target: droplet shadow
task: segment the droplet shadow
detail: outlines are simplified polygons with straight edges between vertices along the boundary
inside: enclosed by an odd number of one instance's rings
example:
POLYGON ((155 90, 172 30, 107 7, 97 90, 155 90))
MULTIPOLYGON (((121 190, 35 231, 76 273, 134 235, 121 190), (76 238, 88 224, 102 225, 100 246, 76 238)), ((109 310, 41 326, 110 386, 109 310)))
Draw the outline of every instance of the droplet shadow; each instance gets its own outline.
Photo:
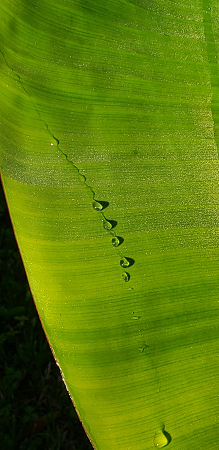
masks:
POLYGON ((135 262, 135 260, 131 258, 127 257, 125 257, 129 264, 129 267, 133 266, 135 262))
POLYGON ((97 202, 102 206, 102 211, 108 207, 109 206, 109 202, 105 201, 94 200, 97 202))
POLYGON ((107 219, 105 220, 111 224, 111 229, 115 228, 117 224, 117 221, 113 220, 109 220, 107 219))
POLYGON ((168 441, 168 445, 172 440, 172 438, 170 434, 164 429, 163 428, 163 433, 166 437, 168 441))
POLYGON ((124 238, 120 237, 122 236, 117 236, 117 237, 119 241, 119 243, 118 247, 124 242, 124 238))

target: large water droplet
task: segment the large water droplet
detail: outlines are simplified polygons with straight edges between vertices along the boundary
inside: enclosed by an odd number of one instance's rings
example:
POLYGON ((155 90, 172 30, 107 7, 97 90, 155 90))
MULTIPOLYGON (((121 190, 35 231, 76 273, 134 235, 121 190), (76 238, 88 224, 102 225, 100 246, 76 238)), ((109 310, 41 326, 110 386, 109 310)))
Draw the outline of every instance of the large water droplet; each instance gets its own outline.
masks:
POLYGON ((117 247, 121 244, 120 243, 119 239, 115 236, 116 237, 112 238, 112 244, 116 247, 117 247))
POLYGON ((171 439, 170 435, 164 429, 158 430, 155 432, 154 443, 155 447, 159 449, 164 447, 168 445, 170 443, 171 439))
POLYGON ((93 208, 97 211, 101 211, 103 208, 103 206, 98 202, 94 200, 92 203, 93 208))
POLYGON ((124 268, 128 267, 130 263, 129 262, 124 256, 120 262, 121 267, 125 267, 124 268))
POLYGON ((126 282, 128 282, 130 278, 130 275, 126 272, 125 271, 122 275, 123 280, 126 282))
POLYGON ((113 229, 112 228, 112 224, 106 220, 103 220, 103 225, 104 229, 109 230, 113 229))

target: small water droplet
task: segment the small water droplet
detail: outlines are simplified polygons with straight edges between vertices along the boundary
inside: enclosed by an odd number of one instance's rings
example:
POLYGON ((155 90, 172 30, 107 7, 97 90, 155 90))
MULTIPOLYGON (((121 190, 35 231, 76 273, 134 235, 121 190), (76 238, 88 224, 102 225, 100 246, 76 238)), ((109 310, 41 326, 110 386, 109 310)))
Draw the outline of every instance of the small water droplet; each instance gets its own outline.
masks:
POLYGON ((126 272, 125 271, 122 275, 123 280, 126 282, 128 282, 130 278, 129 274, 126 272))
POLYGON ((104 208, 103 207, 99 202, 95 201, 93 201, 92 205, 94 209, 94 210, 99 211, 100 211, 104 208))
POLYGON ((121 267, 125 267, 125 268, 129 266, 130 263, 129 262, 124 256, 120 262, 121 267))
POLYGON ((13 76, 15 80, 20 82, 20 76, 18 74, 14 73, 13 72, 13 76))
POLYGON ((104 219, 103 224, 104 229, 109 230, 113 229, 112 228, 112 224, 106 220, 105 221, 104 219))
POLYGON ((53 137, 55 136, 53 136, 50 141, 50 145, 52 146, 56 146, 57 148, 58 144, 57 139, 55 138, 53 137))
POLYGON ((171 439, 170 435, 162 428, 161 430, 157 430, 155 433, 154 442, 155 447, 159 449, 164 447, 168 445, 170 443, 171 439))
POLYGON ((145 349, 149 348, 149 346, 148 345, 144 343, 141 348, 140 346, 138 349, 141 353, 143 353, 145 349))
POLYGON ((117 237, 113 237, 115 238, 112 238, 112 244, 116 247, 118 247, 120 244, 120 242, 118 238, 117 237))
POLYGON ((84 183, 86 180, 85 176, 79 173, 78 174, 80 181, 84 183))

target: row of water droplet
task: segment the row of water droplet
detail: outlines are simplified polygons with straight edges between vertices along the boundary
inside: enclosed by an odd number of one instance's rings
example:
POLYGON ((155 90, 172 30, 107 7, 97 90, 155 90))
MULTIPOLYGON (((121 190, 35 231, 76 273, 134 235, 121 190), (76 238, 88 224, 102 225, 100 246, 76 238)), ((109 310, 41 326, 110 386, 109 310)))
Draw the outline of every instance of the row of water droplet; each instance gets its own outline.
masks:
MULTIPOLYGON (((66 159, 67 163, 71 164, 78 173, 79 178, 85 185, 87 189, 91 192, 93 197, 92 206, 95 211, 101 213, 103 226, 105 230, 111 233, 112 237, 112 244, 116 249, 120 246, 124 239, 118 237, 113 230, 113 226, 111 222, 107 220, 103 212, 104 207, 102 206, 105 202, 99 203, 95 198, 95 193, 92 188, 87 182, 85 174, 81 174, 79 168, 75 164, 75 163, 68 158, 68 155, 61 150, 58 139, 53 135, 52 136, 54 140, 51 145, 56 145, 59 150, 66 159)), ((120 265, 123 269, 127 269, 131 264, 133 266, 134 260, 130 258, 125 258, 120 251, 118 251, 120 258, 120 265)), ((128 282, 130 278, 130 274, 125 270, 120 277, 126 282, 128 282)), ((51 133, 48 127, 47 125, 48 132, 51 133)))
MULTIPOLYGON (((103 208, 102 204, 94 199, 94 193, 92 190, 93 194, 93 200, 92 205, 94 210, 98 212, 101 212, 102 216, 102 220, 103 226, 105 230, 110 232, 113 237, 112 238, 112 245, 117 248, 121 245, 121 241, 119 238, 112 229, 113 227, 111 222, 107 220, 105 216, 102 212, 103 208)), ((130 265, 130 261, 126 258, 119 251, 120 261, 120 266, 124 269, 128 268, 130 265)), ((129 272, 128 274, 125 270, 121 276, 124 281, 128 282, 130 278, 129 272)))
MULTIPOLYGON (((1 49, 0 52, 2 55, 8 68, 12 71, 13 76, 20 84, 25 93, 27 94, 33 104, 34 108, 38 115, 41 122, 45 125, 46 129, 53 141, 49 145, 55 145, 63 156, 64 156, 67 162, 72 165, 72 166, 78 173, 80 180, 84 182, 86 187, 92 192, 93 198, 93 207, 97 212, 101 212, 102 216, 102 220, 104 229, 108 231, 112 234, 112 242, 113 246, 117 248, 121 243, 121 242, 112 229, 112 224, 107 220, 102 212, 103 208, 102 204, 95 200, 95 194, 92 188, 87 183, 85 175, 81 174, 79 169, 74 162, 70 160, 68 156, 60 147, 59 139, 53 134, 48 125, 41 115, 32 98, 26 89, 21 79, 20 75, 16 73, 12 67, 8 63, 1 49)), ((130 261, 124 257, 123 257, 121 253, 119 252, 121 258, 120 262, 120 266, 125 269, 130 266, 130 261)), ((122 273, 122 277, 125 282, 129 281, 130 275, 126 271, 122 273)), ((134 260, 132 260, 133 265, 134 260)))
MULTIPOLYGON (((105 230, 111 233, 112 237, 112 244, 116 249, 120 246, 124 239, 118 237, 114 231, 112 230, 113 226, 111 222, 107 220, 103 212, 104 206, 103 208, 103 204, 107 202, 102 202, 102 204, 95 199, 95 193, 92 188, 87 182, 85 174, 81 174, 79 169, 74 162, 70 160, 67 154, 60 148, 59 141, 53 134, 52 136, 54 140, 50 145, 56 145, 59 150, 65 158, 68 163, 78 172, 79 179, 84 183, 86 187, 92 194, 93 198, 92 205, 94 210, 101 213, 103 226, 105 230)), ((134 260, 130 258, 125 258, 120 251, 118 251, 120 258, 120 265, 124 270, 134 263, 134 260)), ((128 272, 124 271, 121 276, 124 281, 128 282, 130 278, 130 274, 128 272)), ((48 133, 52 134, 49 129, 46 123, 48 133)))

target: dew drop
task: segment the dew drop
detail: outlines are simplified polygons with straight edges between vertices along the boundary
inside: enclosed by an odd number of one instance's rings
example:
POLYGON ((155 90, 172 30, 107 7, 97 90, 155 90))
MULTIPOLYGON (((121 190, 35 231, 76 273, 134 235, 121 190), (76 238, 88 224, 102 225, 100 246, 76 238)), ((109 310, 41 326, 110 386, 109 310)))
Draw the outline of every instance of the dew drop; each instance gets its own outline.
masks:
POLYGON ((50 145, 52 146, 56 146, 57 147, 58 146, 58 142, 56 138, 54 136, 51 138, 50 145))
POLYGON ((149 345, 148 345, 144 343, 143 343, 142 347, 139 347, 138 350, 142 353, 143 353, 145 349, 149 348, 149 345))
POLYGON ((128 267, 130 263, 129 262, 124 256, 120 262, 121 267, 125 267, 124 268, 128 267))
POLYGON ((112 228, 112 224, 106 220, 105 221, 104 219, 103 224, 104 229, 109 230, 113 229, 112 228))
POLYGON ((103 207, 99 202, 95 201, 93 201, 92 205, 94 209, 94 210, 99 211, 100 211, 104 208, 103 207))
POLYGON ((115 238, 112 238, 112 242, 113 246, 118 247, 120 243, 119 239, 117 237, 113 237, 115 238))
POLYGON ((130 278, 129 274, 126 272, 125 271, 122 275, 123 280, 126 282, 128 282, 130 278))
POLYGON ((20 82, 20 80, 21 80, 19 75, 15 73, 13 73, 13 76, 15 80, 20 82))
POLYGON ((86 181, 86 179, 84 175, 79 173, 78 174, 79 178, 81 182, 85 183, 86 181))
POLYGON ((164 428, 155 432, 154 443, 155 447, 159 449, 164 447, 168 445, 170 443, 171 439, 170 435, 164 430, 164 428))

